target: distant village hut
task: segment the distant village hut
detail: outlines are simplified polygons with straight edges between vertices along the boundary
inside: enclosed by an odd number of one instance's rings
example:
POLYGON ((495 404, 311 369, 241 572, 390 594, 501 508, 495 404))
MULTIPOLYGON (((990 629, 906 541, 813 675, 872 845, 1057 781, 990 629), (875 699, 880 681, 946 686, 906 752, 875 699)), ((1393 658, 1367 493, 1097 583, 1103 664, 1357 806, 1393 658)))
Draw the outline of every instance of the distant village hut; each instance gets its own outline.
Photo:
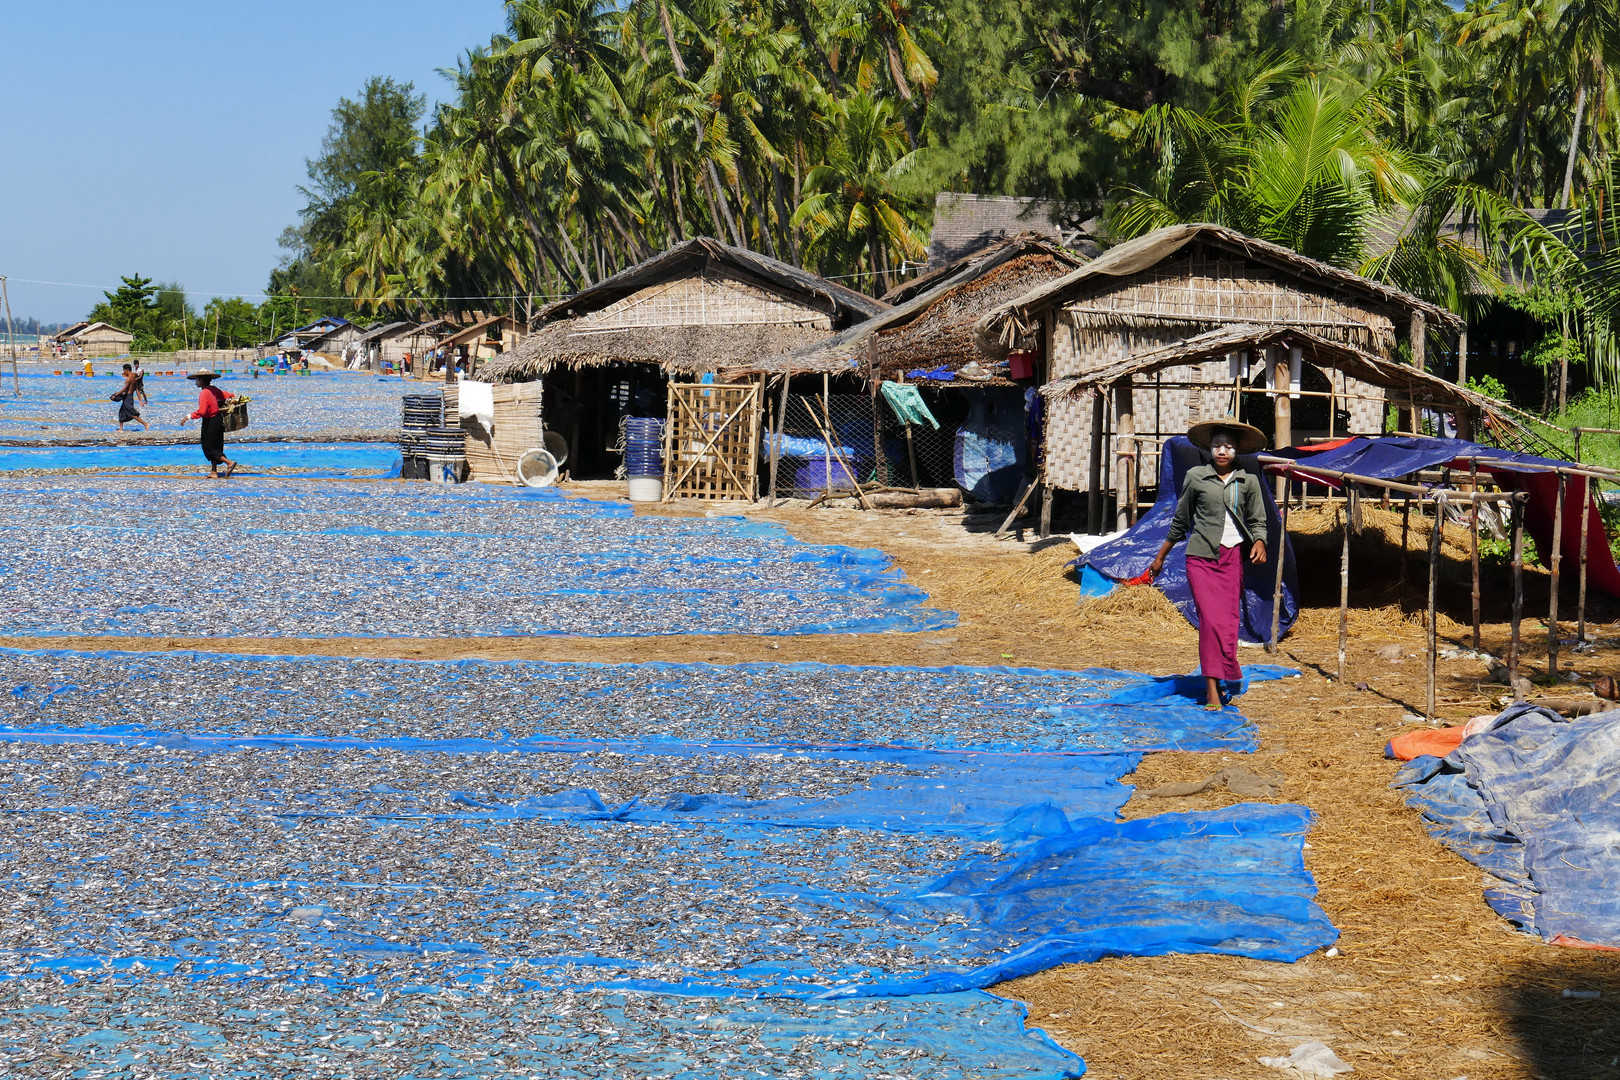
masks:
MULTIPOLYGON (((570 473, 578 478, 611 477, 620 463, 621 429, 625 417, 656 417, 683 425, 692 414, 677 402, 681 386, 718 373, 756 369, 765 361, 819 341, 887 308, 885 304, 796 267, 706 238, 691 239, 540 311, 536 325, 516 349, 484 364, 479 379, 498 384, 540 384, 546 426, 567 440, 570 473)), ((753 412, 726 422, 758 426, 760 376, 749 381, 753 412)), ((752 470, 756 446, 731 438, 724 440, 739 457, 746 452, 752 470)), ((736 487, 713 497, 753 497, 736 487)), ((701 452, 700 457, 718 457, 719 444, 701 452)), ((689 441, 669 436, 667 441, 678 450, 689 441)))
POLYGON ((104 322, 87 323, 73 331, 65 341, 70 355, 84 358, 113 357, 126 355, 132 350, 133 334, 104 322))
POLYGON ((419 347, 416 332, 419 324, 409 320, 398 320, 384 323, 368 328, 357 337, 355 343, 359 348, 363 367, 374 370, 382 369, 385 365, 397 370, 403 365, 405 354, 412 351, 413 346, 419 347))
POLYGON ((451 364, 464 361, 476 377, 477 368, 483 361, 495 358, 513 350, 521 341, 524 335, 524 326, 520 321, 509 315, 489 315, 478 318, 470 325, 447 334, 438 343, 451 364))
POLYGON ((1459 435, 1472 437, 1479 401, 1442 380, 1422 375, 1428 335, 1461 329, 1457 316, 1405 292, 1216 225, 1184 225, 1161 229, 1108 250, 1096 259, 985 314, 976 325, 979 344, 992 359, 1018 351, 1034 354, 1038 380, 1047 385, 1042 464, 1049 499, 1052 489, 1087 493, 1091 528, 1102 529, 1106 498, 1115 496, 1117 524, 1132 522, 1143 488, 1155 485, 1161 440, 1184 432, 1194 423, 1233 412, 1266 432, 1274 448, 1318 438, 1384 432, 1388 405, 1397 407, 1399 431, 1415 431, 1421 410, 1446 407, 1459 435))
MULTIPOLYGON (((1025 415, 1027 391, 1037 386, 1030 356, 1019 354, 993 361, 980 351, 973 332, 976 320, 1001 303, 1016 298, 1081 266, 1085 258, 1039 232, 1027 231, 990 244, 904 284, 883 297, 895 307, 780 361, 807 370, 856 371, 870 388, 862 399, 843 404, 844 413, 856 412, 864 399, 870 418, 862 425, 831 418, 856 472, 889 486, 928 489, 959 487, 972 498, 993 503, 1015 498, 1032 458, 1025 415), (902 402, 914 387, 932 420, 918 423, 902 402)), ((813 496, 822 479, 816 458, 838 453, 832 448, 818 451, 820 429, 804 408, 791 400, 784 416, 781 457, 776 469, 778 491, 785 496, 813 496)))

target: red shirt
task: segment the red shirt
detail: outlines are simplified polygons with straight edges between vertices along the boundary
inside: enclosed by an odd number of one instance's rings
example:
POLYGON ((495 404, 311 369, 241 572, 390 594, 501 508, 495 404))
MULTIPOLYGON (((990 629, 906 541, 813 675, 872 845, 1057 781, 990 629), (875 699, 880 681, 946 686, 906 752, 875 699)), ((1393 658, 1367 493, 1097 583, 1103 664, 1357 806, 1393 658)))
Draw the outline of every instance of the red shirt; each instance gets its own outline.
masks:
POLYGON ((205 387, 200 389, 198 409, 187 418, 190 419, 200 419, 217 415, 220 411, 220 404, 234 395, 228 392, 212 387, 205 387))

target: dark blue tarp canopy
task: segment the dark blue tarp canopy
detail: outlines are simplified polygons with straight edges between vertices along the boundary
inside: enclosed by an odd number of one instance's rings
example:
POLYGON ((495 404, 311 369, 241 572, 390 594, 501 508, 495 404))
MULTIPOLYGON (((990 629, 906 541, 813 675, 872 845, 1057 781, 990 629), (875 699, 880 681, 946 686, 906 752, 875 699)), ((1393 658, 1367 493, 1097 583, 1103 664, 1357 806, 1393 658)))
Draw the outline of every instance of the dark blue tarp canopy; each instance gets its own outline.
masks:
MULTIPOLYGON (((1153 507, 1127 533, 1091 551, 1083 560, 1088 567, 1116 583, 1129 580, 1146 572, 1167 534, 1175 512, 1183 477, 1191 467, 1211 462, 1209 455, 1182 436, 1167 441, 1161 460, 1158 497, 1153 507)), ((1287 546, 1279 633, 1286 633, 1297 617, 1297 578, 1294 555, 1283 532, 1269 484, 1263 483, 1269 537, 1267 565, 1245 564, 1241 639, 1255 643, 1269 640, 1275 583, 1275 564, 1279 539, 1287 546)), ((1195 627, 1199 622, 1186 576, 1184 543, 1170 552, 1161 575, 1154 582, 1195 627)), ((1263 477, 1255 456, 1239 456, 1238 466, 1263 477)))

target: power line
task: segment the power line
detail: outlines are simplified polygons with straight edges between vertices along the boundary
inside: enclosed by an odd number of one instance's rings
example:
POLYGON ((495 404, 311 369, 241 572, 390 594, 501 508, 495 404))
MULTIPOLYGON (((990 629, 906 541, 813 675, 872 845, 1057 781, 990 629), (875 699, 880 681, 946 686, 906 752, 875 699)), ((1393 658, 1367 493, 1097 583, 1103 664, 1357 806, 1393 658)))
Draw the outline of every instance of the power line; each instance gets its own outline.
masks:
MULTIPOLYGON (((183 287, 179 290, 190 296, 253 299, 295 298, 305 300, 341 300, 357 302, 382 301, 394 302, 464 300, 511 300, 515 295, 511 292, 488 295, 447 296, 378 296, 358 297, 343 295, 338 296, 294 293, 271 294, 259 292, 208 291, 183 287)), ((63 282, 34 279, 10 278, 20 283, 91 289, 116 292, 122 285, 114 285, 63 282)), ((533 299, 560 299, 573 294, 533 294, 517 293, 515 297, 533 299)))

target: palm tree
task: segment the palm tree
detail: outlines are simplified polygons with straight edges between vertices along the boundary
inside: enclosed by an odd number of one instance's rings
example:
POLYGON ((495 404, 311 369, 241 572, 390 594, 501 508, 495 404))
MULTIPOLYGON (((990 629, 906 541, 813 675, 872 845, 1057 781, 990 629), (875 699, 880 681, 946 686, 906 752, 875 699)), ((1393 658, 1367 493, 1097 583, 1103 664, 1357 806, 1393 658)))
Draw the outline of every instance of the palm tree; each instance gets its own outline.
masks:
POLYGON ((1112 230, 1127 238, 1174 223, 1209 221, 1287 246, 1319 260, 1350 268, 1361 264, 1376 217, 1392 208, 1415 203, 1423 187, 1424 163, 1376 135, 1380 103, 1370 93, 1352 94, 1298 74, 1290 63, 1265 65, 1246 81, 1229 86, 1213 110, 1206 114, 1176 106, 1156 106, 1143 117, 1140 134, 1161 163, 1154 188, 1126 187, 1110 211, 1112 230))
POLYGON ((922 258, 926 249, 917 224, 917 208, 899 193, 900 182, 917 163, 918 152, 908 150, 907 135, 892 100, 861 91, 832 105, 833 136, 823 162, 810 170, 805 182, 805 195, 792 220, 808 231, 810 253, 820 258, 826 271, 863 269, 876 280, 879 292, 888 289, 897 259, 922 258))

